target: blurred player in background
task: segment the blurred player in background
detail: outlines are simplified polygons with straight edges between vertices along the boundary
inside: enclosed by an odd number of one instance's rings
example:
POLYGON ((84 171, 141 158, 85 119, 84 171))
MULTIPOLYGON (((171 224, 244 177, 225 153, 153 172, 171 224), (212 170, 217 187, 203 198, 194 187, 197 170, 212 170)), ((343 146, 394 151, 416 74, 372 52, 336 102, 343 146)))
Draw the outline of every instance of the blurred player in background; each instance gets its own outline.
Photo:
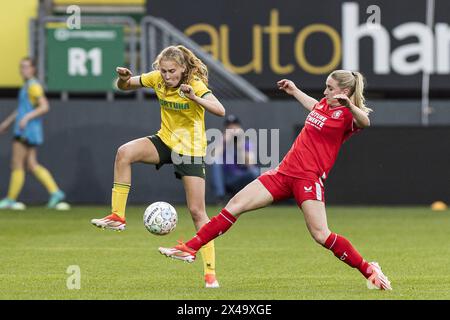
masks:
POLYGON ((360 73, 343 70, 336 70, 330 74, 326 81, 325 97, 319 102, 298 89, 292 81, 284 79, 277 83, 279 88, 295 98, 310 112, 305 121, 305 125, 290 150, 276 169, 266 172, 249 184, 231 199, 222 211, 198 231, 196 236, 184 244, 183 242, 172 248, 159 248, 160 253, 173 258, 190 262, 195 260, 196 252, 206 243, 226 232, 242 213, 267 206, 273 202, 294 197, 304 214, 307 227, 314 240, 334 253, 336 257, 350 266, 359 270, 367 280, 367 284, 370 289, 392 290, 390 283, 376 262, 367 262, 346 238, 330 231, 328 227, 324 199, 324 189, 323 182, 327 177, 336 159, 341 145, 354 133, 370 125, 368 114, 371 110, 365 106, 363 77, 360 73))
POLYGON ((24 209, 23 204, 16 201, 22 189, 25 179, 25 167, 29 170, 47 190, 50 196, 47 206, 54 209, 65 197, 64 192, 60 190, 49 171, 38 162, 37 157, 37 147, 43 144, 43 129, 42 116, 49 111, 49 104, 42 87, 35 77, 36 71, 35 64, 31 58, 26 57, 20 61, 20 73, 25 82, 19 93, 19 99, 18 108, 3 121, 0 124, 0 134, 6 132, 9 126, 14 123, 14 136, 12 146, 11 177, 7 197, 0 201, 0 209, 24 209))
POLYGON ((249 183, 259 176, 260 170, 256 164, 256 156, 250 140, 246 137, 239 118, 232 114, 226 117, 224 124, 223 137, 223 141, 217 151, 215 156, 217 161, 213 162, 210 167, 211 179, 211 188, 217 202, 223 206, 226 202, 224 201, 228 193, 234 195, 249 183))
MULTIPOLYGON (((126 203, 131 184, 131 164, 138 162, 155 164, 157 169, 166 164, 173 163, 176 177, 182 180, 186 195, 187 205, 197 230, 209 221, 205 207, 205 165, 204 160, 207 145, 204 120, 205 110, 219 116, 225 116, 225 109, 208 88, 208 76, 207 67, 189 50, 183 46, 171 46, 164 49, 158 56, 153 64, 154 71, 138 76, 132 76, 131 71, 125 68, 117 68, 118 77, 117 87, 122 90, 131 90, 145 87, 154 89, 161 106, 161 128, 156 134, 131 141, 121 146, 117 152, 114 168, 114 182, 112 192, 112 209, 111 214, 101 219, 94 219, 90 222, 98 227, 116 230, 124 230, 126 225, 125 216, 126 203), (185 162, 179 164, 180 156, 185 162)), ((219 287, 215 274, 215 256, 214 243, 211 241, 203 247, 202 252, 204 263, 205 281, 206 287, 219 287)))

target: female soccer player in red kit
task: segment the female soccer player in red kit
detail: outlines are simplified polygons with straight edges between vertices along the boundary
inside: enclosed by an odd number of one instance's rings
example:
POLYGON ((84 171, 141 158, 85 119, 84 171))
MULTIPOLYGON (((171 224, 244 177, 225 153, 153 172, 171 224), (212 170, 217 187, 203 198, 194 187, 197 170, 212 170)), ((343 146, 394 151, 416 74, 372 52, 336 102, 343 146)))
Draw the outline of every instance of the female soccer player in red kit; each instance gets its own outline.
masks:
POLYGON ((328 227, 324 199, 324 188, 323 184, 337 157, 341 145, 354 133, 370 125, 368 114, 371 110, 364 105, 365 101, 363 94, 364 80, 360 73, 343 70, 336 70, 329 75, 326 81, 325 97, 319 102, 298 89, 292 81, 284 79, 277 83, 279 88, 295 98, 310 112, 306 118, 305 125, 291 148, 278 167, 263 174, 237 193, 222 210, 198 231, 195 237, 172 248, 159 248, 160 253, 173 258, 190 262, 195 260, 196 252, 205 244, 226 232, 243 213, 267 206, 273 202, 294 197, 303 212, 308 229, 315 241, 333 252, 336 257, 350 266, 359 270, 367 280, 367 284, 370 289, 392 290, 390 283, 376 262, 367 262, 346 238, 330 231, 328 227))

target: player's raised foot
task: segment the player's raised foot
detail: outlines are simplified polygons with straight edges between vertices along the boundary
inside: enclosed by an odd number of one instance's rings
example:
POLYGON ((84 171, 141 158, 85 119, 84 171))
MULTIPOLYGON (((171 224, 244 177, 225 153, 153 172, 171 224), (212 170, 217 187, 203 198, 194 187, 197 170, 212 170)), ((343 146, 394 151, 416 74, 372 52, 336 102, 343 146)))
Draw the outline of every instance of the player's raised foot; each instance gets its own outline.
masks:
POLYGON ((54 192, 51 194, 48 202, 47 205, 48 208, 56 208, 57 204, 61 202, 65 199, 65 194, 63 191, 59 190, 55 192, 54 192))
POLYGON ((219 288, 219 284, 217 280, 215 275, 213 274, 206 274, 205 277, 205 287, 208 288, 219 288))
POLYGON ((24 203, 13 200, 8 198, 3 198, 5 199, 0 200, 0 209, 22 210, 24 210, 26 209, 26 205, 24 203))
POLYGON ((392 290, 391 284, 387 277, 382 272, 381 268, 377 262, 370 262, 369 265, 369 272, 371 271, 372 272, 371 276, 367 279, 367 287, 370 289, 388 290, 392 290))
POLYGON ((117 231, 121 231, 125 230, 126 225, 126 221, 122 218, 116 214, 113 213, 101 219, 92 219, 91 222, 94 226, 104 229, 108 229, 117 231))
POLYGON ((194 262, 196 258, 196 251, 186 246, 182 241, 178 241, 179 244, 174 247, 170 248, 159 247, 159 252, 164 255, 171 258, 184 261, 190 263, 194 262))

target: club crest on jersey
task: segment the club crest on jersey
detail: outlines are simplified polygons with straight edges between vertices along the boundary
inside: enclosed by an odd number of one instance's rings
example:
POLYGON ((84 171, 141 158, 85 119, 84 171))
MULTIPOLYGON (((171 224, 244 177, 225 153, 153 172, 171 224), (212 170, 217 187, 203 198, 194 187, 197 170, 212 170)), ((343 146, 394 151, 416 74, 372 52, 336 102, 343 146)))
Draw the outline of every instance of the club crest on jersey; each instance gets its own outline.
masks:
POLYGON ((178 93, 181 98, 186 98, 185 94, 184 93, 184 92, 179 89, 178 88, 178 93))
POLYGON ((332 115, 332 118, 337 119, 342 115, 343 111, 341 110, 336 110, 338 111, 334 111, 332 115))

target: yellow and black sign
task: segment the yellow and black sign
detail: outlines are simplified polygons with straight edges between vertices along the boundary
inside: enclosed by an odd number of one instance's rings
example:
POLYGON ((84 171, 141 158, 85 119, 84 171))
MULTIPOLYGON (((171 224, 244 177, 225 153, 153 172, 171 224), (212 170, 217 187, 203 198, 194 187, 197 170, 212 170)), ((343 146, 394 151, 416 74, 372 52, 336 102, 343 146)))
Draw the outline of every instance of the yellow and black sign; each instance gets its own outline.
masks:
POLYGON ((303 88, 322 88, 327 74, 336 69, 358 70, 365 74, 372 89, 385 90, 417 90, 420 86, 423 72, 431 74, 433 88, 448 88, 450 71, 450 1, 436 1, 434 21, 429 27, 426 23, 426 6, 424 0, 366 0, 352 1, 332 0, 310 1, 265 0, 255 1, 229 0, 199 0, 189 3, 188 10, 173 10, 184 6, 180 0, 170 1, 154 0, 147 3, 148 13, 166 19, 198 43, 208 52, 232 71, 243 76, 258 87, 264 89, 273 88, 277 80, 287 77, 301 84, 303 88))

